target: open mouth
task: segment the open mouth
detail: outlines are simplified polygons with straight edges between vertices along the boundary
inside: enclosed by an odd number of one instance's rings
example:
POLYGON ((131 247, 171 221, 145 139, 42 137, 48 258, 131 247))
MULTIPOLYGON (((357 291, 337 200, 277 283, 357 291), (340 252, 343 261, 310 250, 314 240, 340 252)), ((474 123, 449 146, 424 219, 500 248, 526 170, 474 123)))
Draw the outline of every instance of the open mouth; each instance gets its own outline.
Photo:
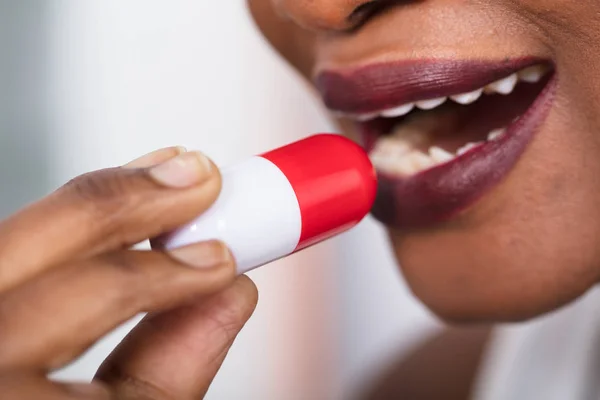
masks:
POLYGON ((544 65, 535 65, 467 93, 409 103, 374 114, 365 114, 354 117, 360 120, 364 143, 376 168, 381 172, 389 175, 401 177, 409 176, 445 163, 451 162, 492 142, 500 141, 512 125, 516 123, 528 110, 547 84, 545 78, 549 69, 544 65))
POLYGON ((418 227, 449 218, 470 205, 501 180, 513 167, 549 111, 555 80, 552 65, 546 62, 526 60, 495 63, 477 63, 435 62, 372 66, 362 70, 343 73, 329 71, 319 75, 317 82, 328 107, 342 117, 352 119, 362 136, 363 143, 380 175, 380 185, 374 215, 387 224, 398 227, 418 227))

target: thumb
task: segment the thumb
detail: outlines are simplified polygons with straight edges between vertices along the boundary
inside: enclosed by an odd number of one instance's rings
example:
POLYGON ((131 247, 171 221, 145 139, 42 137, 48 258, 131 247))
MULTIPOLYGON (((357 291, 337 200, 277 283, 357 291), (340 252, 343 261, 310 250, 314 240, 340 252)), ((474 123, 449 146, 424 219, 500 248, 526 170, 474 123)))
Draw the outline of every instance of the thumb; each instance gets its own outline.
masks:
POLYGON ((103 364, 97 374, 96 379, 105 382, 118 394, 118 398, 130 399, 199 399, 205 395, 236 337, 255 309, 258 296, 256 287, 249 278, 242 276, 229 288, 197 304, 158 315, 152 315, 145 318, 103 364))

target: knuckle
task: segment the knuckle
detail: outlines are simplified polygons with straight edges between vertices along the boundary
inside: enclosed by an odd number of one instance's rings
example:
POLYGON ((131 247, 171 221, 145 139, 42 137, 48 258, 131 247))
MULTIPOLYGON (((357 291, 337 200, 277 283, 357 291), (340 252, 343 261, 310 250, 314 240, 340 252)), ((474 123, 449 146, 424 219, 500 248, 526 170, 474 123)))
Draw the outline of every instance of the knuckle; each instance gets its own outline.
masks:
POLYGON ((210 324, 206 342, 212 344, 211 348, 207 349, 206 360, 207 365, 216 365, 220 364, 238 335, 241 325, 236 319, 233 314, 226 316, 207 315, 207 322, 210 324))
POLYGON ((154 197, 147 195, 151 187, 145 184, 146 180, 139 176, 142 172, 135 170, 107 169, 86 174, 76 178, 69 182, 63 189, 66 193, 67 201, 71 201, 74 207, 80 211, 85 223, 92 223, 96 225, 98 230, 105 232, 107 238, 112 238, 112 243, 127 243, 130 239, 126 234, 126 225, 133 223, 130 215, 135 215, 141 208, 144 202, 151 201, 154 197))
POLYGON ((104 263, 117 270, 122 278, 129 284, 138 280, 143 273, 139 260, 134 260, 132 256, 126 251, 120 251, 111 253, 102 255, 102 260, 104 263))
POLYGON ((139 312, 153 310, 173 298, 177 298, 183 295, 182 291, 175 293, 168 289, 179 280, 177 271, 170 268, 165 268, 162 262, 153 258, 152 254, 137 254, 133 252, 122 251, 101 255, 101 262, 110 276, 111 285, 106 296, 110 297, 112 303, 117 310, 129 310, 129 312, 139 312))
POLYGON ((109 362, 102 366, 100 372, 102 376, 102 380, 110 384, 117 396, 117 398, 147 400, 176 400, 176 396, 165 389, 141 377, 129 373, 117 363, 113 362, 109 362))
POLYGON ((106 295, 111 297, 116 308, 120 310, 127 310, 125 309, 137 310, 143 308, 145 299, 143 295, 151 285, 147 268, 144 268, 139 260, 137 261, 122 252, 107 254, 102 256, 102 263, 111 275, 116 276, 112 281, 110 292, 106 295))
POLYGON ((230 311, 222 311, 218 314, 213 314, 208 316, 211 327, 212 336, 220 343, 230 343, 234 341, 241 326, 240 317, 238 310, 232 310, 230 311))
POLYGON ((121 173, 117 173, 117 169, 109 169, 86 174, 80 176, 72 180, 65 186, 65 190, 86 205, 93 214, 108 217, 117 214, 121 211, 130 209, 135 206, 136 198, 132 189, 131 180, 131 176, 121 173))
MULTIPOLYGON (((257 298, 253 295, 240 297, 238 292, 237 296, 220 295, 213 299, 217 302, 212 310, 206 314, 206 318, 211 336, 218 343, 229 345, 233 342, 252 313, 256 305, 257 298)), ((243 281, 238 281, 233 285, 238 285, 243 281)))

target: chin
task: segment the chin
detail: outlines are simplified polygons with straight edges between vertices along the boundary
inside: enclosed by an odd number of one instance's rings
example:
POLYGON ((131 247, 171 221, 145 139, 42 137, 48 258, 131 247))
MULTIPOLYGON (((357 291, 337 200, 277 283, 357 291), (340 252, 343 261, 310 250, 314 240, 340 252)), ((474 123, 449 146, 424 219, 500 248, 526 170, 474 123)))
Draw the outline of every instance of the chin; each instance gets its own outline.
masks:
POLYGON ((528 223, 525 218, 504 216, 493 198, 482 200, 482 206, 434 228, 414 230, 402 230, 389 227, 389 238, 402 273, 415 296, 442 320, 450 323, 469 324, 526 321, 546 314, 575 301, 596 285, 600 277, 597 273, 599 256, 594 237, 595 225, 589 227, 586 232, 576 231, 578 235, 566 232, 560 218, 537 225, 528 223))

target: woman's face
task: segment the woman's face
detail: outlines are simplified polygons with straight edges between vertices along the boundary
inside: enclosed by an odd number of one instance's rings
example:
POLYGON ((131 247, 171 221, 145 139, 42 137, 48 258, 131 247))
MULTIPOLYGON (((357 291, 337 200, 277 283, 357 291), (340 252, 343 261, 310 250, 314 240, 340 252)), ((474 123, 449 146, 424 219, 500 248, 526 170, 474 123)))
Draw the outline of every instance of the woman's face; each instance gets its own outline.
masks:
POLYGON ((316 88, 344 133, 365 146, 380 174, 380 188, 374 214, 388 229, 397 258, 414 293, 437 314, 450 320, 518 320, 550 311, 580 296, 599 280, 600 268, 600 3, 596 0, 418 0, 249 0, 253 15, 267 38, 316 88))

